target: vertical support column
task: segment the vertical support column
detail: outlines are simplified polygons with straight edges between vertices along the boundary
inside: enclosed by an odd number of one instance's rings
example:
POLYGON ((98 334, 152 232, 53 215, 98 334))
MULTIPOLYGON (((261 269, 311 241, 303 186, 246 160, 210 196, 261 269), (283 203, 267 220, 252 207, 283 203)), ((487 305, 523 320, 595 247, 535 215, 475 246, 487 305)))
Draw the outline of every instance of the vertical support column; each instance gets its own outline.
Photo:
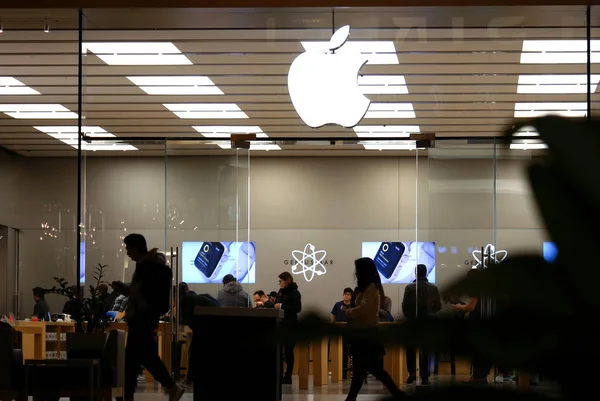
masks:
POLYGON ((321 338, 313 343, 313 385, 317 386, 328 385, 328 355, 327 351, 328 339, 326 338, 321 338))
POLYGON ((343 359, 343 337, 332 337, 330 344, 331 373, 331 378, 332 382, 338 382, 343 380, 343 366, 345 366, 343 359))
POLYGON ((299 385, 299 389, 303 390, 307 390, 309 387, 309 343, 303 342, 304 343, 299 343, 297 347, 299 351, 297 355, 298 357, 296 362, 298 365, 299 385))

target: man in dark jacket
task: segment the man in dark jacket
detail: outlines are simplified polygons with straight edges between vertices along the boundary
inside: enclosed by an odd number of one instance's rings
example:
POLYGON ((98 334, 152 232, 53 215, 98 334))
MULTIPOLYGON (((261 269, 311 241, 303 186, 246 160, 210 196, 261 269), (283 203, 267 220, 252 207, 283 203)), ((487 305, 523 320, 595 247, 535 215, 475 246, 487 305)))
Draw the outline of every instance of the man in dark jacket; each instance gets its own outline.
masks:
POLYGON ((138 376, 141 366, 145 367, 153 376, 168 392, 170 401, 179 401, 185 390, 176 384, 171 377, 166 367, 159 357, 156 344, 155 331, 158 327, 159 318, 167 312, 170 308, 172 273, 163 254, 158 253, 156 248, 149 251, 144 237, 139 234, 130 234, 124 240, 128 256, 137 263, 130 286, 120 282, 113 282, 112 286, 117 292, 130 297, 125 314, 125 319, 128 325, 128 333, 125 357, 125 380, 124 397, 125 401, 133 400, 138 376))
POLYGON ((40 320, 48 320, 50 313, 50 309, 48 304, 45 299, 45 293, 43 289, 39 287, 35 287, 33 290, 33 295, 35 303, 33 311, 33 316, 35 316, 40 320))
MULTIPOLYGON (((427 265, 419 264, 416 269, 416 280, 412 283, 407 285, 405 289, 402 305, 402 311, 407 320, 415 321, 418 319, 422 320, 435 314, 440 311, 442 306, 440 294, 437 286, 428 282, 427 277, 427 265)), ((423 385, 429 385, 429 351, 421 349, 419 357, 419 373, 423 385)), ((406 383, 411 384, 416 380, 416 349, 411 347, 407 347, 406 352, 407 370, 410 373, 406 383)))

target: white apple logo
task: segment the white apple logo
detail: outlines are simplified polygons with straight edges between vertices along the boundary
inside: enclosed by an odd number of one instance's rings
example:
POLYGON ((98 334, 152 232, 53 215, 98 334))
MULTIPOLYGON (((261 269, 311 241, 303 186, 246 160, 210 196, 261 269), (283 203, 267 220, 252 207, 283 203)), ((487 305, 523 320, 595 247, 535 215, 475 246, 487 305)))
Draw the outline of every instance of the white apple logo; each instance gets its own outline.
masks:
POLYGON ((335 54, 335 50, 340 49, 346 41, 350 33, 350 27, 346 25, 337 30, 332 36, 329 45, 330 53, 312 52, 306 52, 298 56, 291 65, 288 76, 288 89, 293 104, 301 119, 311 128, 318 128, 327 124, 337 124, 347 128, 351 128, 357 125, 365 115, 370 105, 370 100, 363 95, 358 86, 358 75, 360 70, 368 60, 364 55, 345 52, 335 54))

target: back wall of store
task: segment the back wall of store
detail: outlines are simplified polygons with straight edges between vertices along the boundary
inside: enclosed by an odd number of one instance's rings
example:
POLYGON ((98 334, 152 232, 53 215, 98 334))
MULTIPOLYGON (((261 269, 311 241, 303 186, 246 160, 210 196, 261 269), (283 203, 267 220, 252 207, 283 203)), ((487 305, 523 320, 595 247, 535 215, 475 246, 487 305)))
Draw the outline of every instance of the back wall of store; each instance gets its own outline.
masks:
MULTIPOLYGON (((283 157, 234 157, 106 158, 86 157, 83 171, 85 216, 85 258, 87 283, 91 284, 95 264, 107 264, 105 280, 130 280, 133 270, 122 244, 122 237, 135 232, 145 235, 150 245, 168 251, 187 242, 220 241, 254 241, 256 245, 256 284, 243 284, 249 294, 258 289, 276 291, 278 274, 291 268, 292 252, 312 243, 317 250, 326 252, 326 273, 313 277, 309 283, 303 274, 295 275, 304 301, 304 309, 328 313, 334 302, 340 299, 344 287, 353 287, 353 260, 361 256, 362 241, 435 241, 437 249, 436 283, 442 287, 465 274, 475 262, 472 251, 488 244, 512 254, 526 250, 540 252, 545 238, 524 174, 527 159, 368 157, 359 158, 311 157, 285 158, 283 157)), ((73 158, 30 158, 2 156, 3 188, 11 188, 0 198, 0 223, 19 228, 21 313, 28 317, 33 306, 31 287, 52 287, 54 277, 65 277, 73 283, 77 275, 76 263, 77 161, 73 158)), ((399 313, 404 285, 385 285, 386 293, 392 298, 394 313, 399 313)), ((221 284, 191 284, 192 289, 216 295, 221 284)), ((54 311, 60 309, 64 299, 50 294, 48 299, 54 311)), ((180 259, 179 266, 192 261, 180 259)))

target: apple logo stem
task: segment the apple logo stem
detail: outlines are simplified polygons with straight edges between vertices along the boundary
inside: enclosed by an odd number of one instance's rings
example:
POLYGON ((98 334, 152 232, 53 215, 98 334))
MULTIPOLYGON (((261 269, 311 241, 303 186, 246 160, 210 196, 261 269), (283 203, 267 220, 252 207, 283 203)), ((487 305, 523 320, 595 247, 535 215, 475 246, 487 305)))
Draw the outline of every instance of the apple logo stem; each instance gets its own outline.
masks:
POLYGON ((350 34, 350 26, 346 25, 340 28, 332 35, 328 46, 329 52, 308 51, 299 55, 291 65, 288 76, 288 87, 291 100, 298 114, 307 126, 314 128, 318 128, 328 124, 336 124, 347 128, 351 128, 357 125, 365 115, 370 105, 370 100, 363 95, 358 86, 358 76, 362 67, 367 63, 368 59, 362 54, 344 50, 344 46, 350 34))

